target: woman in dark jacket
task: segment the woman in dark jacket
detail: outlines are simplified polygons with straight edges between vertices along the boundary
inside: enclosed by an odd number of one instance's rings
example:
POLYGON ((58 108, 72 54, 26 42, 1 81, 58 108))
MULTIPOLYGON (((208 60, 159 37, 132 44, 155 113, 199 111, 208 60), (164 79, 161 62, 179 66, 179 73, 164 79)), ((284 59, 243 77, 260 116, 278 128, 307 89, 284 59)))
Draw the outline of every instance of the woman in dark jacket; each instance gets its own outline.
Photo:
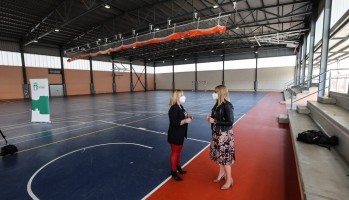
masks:
POLYGON ((174 90, 171 96, 169 105, 171 106, 168 112, 169 120, 168 137, 168 141, 171 146, 171 155, 170 159, 171 165, 171 174, 173 178, 177 181, 181 181, 183 179, 178 175, 177 171, 182 174, 187 173, 181 168, 180 161, 180 156, 184 141, 184 138, 187 138, 187 132, 188 124, 192 122, 193 117, 187 114, 184 107, 180 104, 185 102, 185 98, 184 94, 182 90, 174 90))
POLYGON ((229 94, 227 87, 222 85, 220 85, 215 88, 215 91, 212 95, 214 100, 216 100, 216 103, 212 109, 211 116, 206 116, 206 120, 211 124, 212 134, 212 138, 210 146, 210 158, 219 165, 219 172, 217 178, 212 181, 215 182, 219 182, 223 179, 227 179, 225 183, 221 188, 223 190, 228 189, 233 185, 233 180, 231 176, 231 164, 234 164, 235 159, 234 137, 232 128, 234 121, 233 106, 230 101, 229 94))

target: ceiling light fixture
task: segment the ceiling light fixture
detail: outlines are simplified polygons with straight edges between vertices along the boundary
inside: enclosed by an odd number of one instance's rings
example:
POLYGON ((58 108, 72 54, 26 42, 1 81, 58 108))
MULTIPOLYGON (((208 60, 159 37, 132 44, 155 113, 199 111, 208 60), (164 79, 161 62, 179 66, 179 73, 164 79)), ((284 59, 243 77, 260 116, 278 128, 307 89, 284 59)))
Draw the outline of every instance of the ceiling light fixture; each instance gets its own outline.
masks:
POLYGON ((216 4, 217 5, 213 5, 213 8, 217 8, 220 7, 216 4))
POLYGON ((224 44, 226 42, 222 41, 221 43, 224 44))
POLYGON ((185 58, 185 61, 187 61, 187 58, 185 58))
POLYGON ((39 41, 35 39, 33 42, 37 43, 39 41))
POLYGON ((106 4, 103 6, 108 9, 110 8, 110 5, 106 4))
POLYGON ((213 53, 214 51, 215 50, 210 51, 213 53))
POLYGON ((55 28, 55 32, 59 32, 60 30, 57 28, 55 28))
POLYGON ((161 29, 157 28, 154 30, 158 31, 161 29))

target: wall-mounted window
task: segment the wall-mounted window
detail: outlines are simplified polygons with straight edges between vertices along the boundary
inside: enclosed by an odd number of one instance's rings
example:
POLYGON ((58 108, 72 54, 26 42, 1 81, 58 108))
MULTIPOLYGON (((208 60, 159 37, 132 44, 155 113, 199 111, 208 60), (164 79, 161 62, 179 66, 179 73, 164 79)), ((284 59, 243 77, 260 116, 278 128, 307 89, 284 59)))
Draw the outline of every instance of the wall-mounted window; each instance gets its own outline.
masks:
POLYGON ((332 28, 337 21, 349 10, 349 1, 347 0, 332 0, 331 14, 331 18, 330 27, 332 28))
POLYGON ((319 42, 322 37, 323 28, 324 12, 322 11, 318 18, 316 22, 315 35, 315 41, 314 45, 315 45, 319 42))
POLYGON ((2 51, 0 51, 0 65, 7 66, 21 66, 21 58, 20 53, 16 52, 2 51))
POLYGON ((60 61, 60 57, 53 56, 39 55, 35 54, 31 54, 25 53, 24 56, 25 61, 25 65, 28 67, 49 68, 60 68, 61 66, 60 61))

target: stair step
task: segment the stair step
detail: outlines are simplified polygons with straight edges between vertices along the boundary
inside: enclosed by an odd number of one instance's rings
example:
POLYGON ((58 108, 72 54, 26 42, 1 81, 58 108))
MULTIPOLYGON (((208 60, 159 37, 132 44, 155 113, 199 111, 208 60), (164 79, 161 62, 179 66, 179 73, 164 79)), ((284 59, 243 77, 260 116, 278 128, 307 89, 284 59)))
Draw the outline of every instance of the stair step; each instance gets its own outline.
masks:
POLYGON ((297 106, 297 112, 300 114, 310 114, 310 111, 307 106, 299 106, 301 105, 297 106))
POLYGON ((322 96, 318 96, 318 97, 317 101, 324 104, 336 104, 336 99, 329 97, 322 96))
POLYGON ((289 123, 289 119, 287 114, 279 114, 278 119, 278 123, 288 124, 289 123))
POLYGON ((336 92, 330 92, 329 96, 336 99, 336 105, 341 107, 349 111, 349 94, 340 93, 336 92))
POLYGON ((315 121, 324 132, 330 136, 336 135, 339 139, 339 145, 334 147, 349 165, 349 111, 342 108, 336 105, 330 104, 325 104, 314 101, 308 101, 307 107, 309 108, 311 112, 309 116, 315 121))

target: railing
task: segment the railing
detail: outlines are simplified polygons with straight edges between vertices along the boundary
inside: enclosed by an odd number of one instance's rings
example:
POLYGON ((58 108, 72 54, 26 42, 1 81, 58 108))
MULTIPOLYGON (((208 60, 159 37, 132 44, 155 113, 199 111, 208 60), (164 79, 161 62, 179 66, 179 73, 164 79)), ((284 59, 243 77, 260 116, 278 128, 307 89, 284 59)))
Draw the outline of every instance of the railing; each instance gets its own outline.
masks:
MULTIPOLYGON (((344 68, 346 69, 332 69, 315 76, 312 77, 296 85, 292 84, 294 83, 289 83, 290 81, 287 82, 287 89, 291 91, 291 109, 293 108, 293 104, 299 101, 317 93, 324 90, 328 94, 332 91, 343 93, 348 93, 349 95, 349 68, 344 68), (294 95, 292 93, 292 88, 297 88, 297 87, 301 90, 306 86, 310 86, 310 83, 318 83, 319 85, 325 81, 326 82, 324 88, 320 90, 319 91, 319 86, 317 91, 310 93, 303 97, 302 98, 294 99, 294 95), (326 79, 320 82, 319 77, 324 74, 327 74, 326 79)), ((306 88, 309 89, 308 87, 306 88)))

